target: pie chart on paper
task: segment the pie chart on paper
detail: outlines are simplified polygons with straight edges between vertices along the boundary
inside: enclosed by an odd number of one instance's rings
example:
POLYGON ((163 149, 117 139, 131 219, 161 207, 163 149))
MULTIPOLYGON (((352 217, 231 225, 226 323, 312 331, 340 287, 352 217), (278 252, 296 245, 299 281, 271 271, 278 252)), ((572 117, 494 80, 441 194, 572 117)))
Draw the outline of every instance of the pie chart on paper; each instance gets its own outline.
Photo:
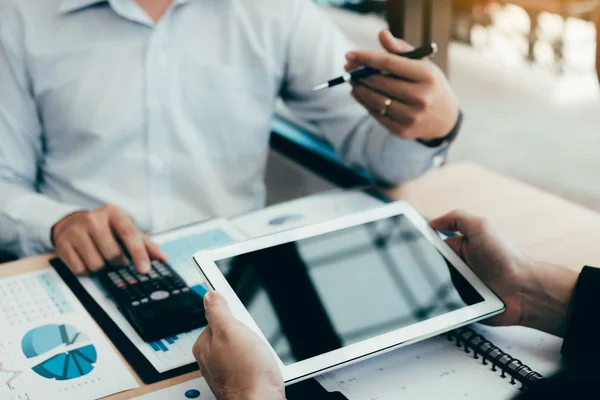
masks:
POLYGON ((89 338, 75 327, 67 324, 48 324, 31 330, 24 335, 21 345, 23 353, 27 358, 40 357, 43 361, 31 368, 35 373, 44 378, 63 381, 81 377, 88 374, 92 371, 97 360, 97 354, 95 346, 89 343, 89 338))

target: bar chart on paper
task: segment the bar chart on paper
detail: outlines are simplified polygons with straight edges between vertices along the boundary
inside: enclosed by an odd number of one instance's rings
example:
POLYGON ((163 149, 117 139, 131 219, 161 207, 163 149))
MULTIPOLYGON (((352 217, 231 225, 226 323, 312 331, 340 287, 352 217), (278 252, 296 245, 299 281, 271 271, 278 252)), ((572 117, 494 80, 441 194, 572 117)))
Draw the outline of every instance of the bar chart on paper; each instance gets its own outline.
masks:
MULTIPOLYGON (((202 296, 206 293, 207 289, 199 272, 193 262, 192 257, 197 251, 233 243, 239 239, 235 232, 228 231, 227 226, 221 226, 222 222, 218 220, 196 227, 184 228, 175 232, 158 235, 154 238, 160 248, 169 258, 169 263, 176 271, 195 292, 202 296)), ((203 328, 175 336, 147 343, 153 352, 153 358, 158 361, 153 364, 160 372, 173 368, 195 362, 190 350, 203 329, 203 328)))
MULTIPOLYGON (((184 229, 168 234, 160 235, 154 238, 160 248, 169 258, 169 263, 194 291, 202 296, 206 293, 207 289, 198 270, 193 263, 192 257, 196 251, 216 247, 233 243, 238 238, 218 225, 212 226, 210 222, 203 230, 194 229, 190 231, 184 229)), ((190 349, 203 329, 197 329, 190 332, 148 343, 158 359, 166 363, 170 363, 178 358, 185 363, 194 362, 190 349)))

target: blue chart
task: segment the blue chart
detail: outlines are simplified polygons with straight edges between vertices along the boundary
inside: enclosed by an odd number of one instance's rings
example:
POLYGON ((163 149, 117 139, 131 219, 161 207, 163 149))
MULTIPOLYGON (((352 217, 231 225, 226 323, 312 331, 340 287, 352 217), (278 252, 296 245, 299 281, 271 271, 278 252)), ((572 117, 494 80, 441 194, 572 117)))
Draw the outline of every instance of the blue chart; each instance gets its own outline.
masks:
POLYGON ((173 344, 179 339, 177 335, 172 337, 167 338, 160 340, 154 341, 149 343, 153 350, 158 352, 160 351, 165 352, 169 351, 168 346, 169 345, 173 344))
MULTIPOLYGON (((156 237, 157 243, 162 251, 168 256, 170 264, 192 290, 202 296, 206 293, 207 289, 200 273, 193 263, 192 257, 197 251, 229 244, 235 241, 232 234, 220 227, 221 223, 217 221, 213 224, 193 227, 188 230, 184 229, 176 234, 167 233, 156 237)), ((203 328, 174 336, 146 343, 141 350, 158 370, 164 371, 194 362, 190 350, 203 328)))
POLYGON ((77 347, 79 343, 90 340, 87 336, 71 325, 48 324, 31 330, 24 335, 21 345, 23 353, 27 358, 39 357, 59 347, 69 346, 67 351, 51 356, 32 368, 35 373, 45 378, 63 381, 81 377, 88 374, 92 371, 97 360, 97 353, 94 345, 88 344, 77 347))
MULTIPOLYGON (((177 336, 171 336, 173 337, 166 338, 148 343, 152 348, 156 352, 169 352, 169 345, 173 345, 180 338, 177 336)), ((200 284, 191 287, 192 290, 202 297, 207 293, 207 288, 204 284, 200 284)))
POLYGON ((214 229, 189 236, 178 238, 174 240, 160 244, 160 249, 169 256, 169 261, 172 266, 177 269, 181 267, 185 268, 191 264, 191 259, 196 251, 220 246, 232 243, 233 240, 227 233, 220 229, 214 229))
POLYGON ((208 289, 206 285, 202 284, 198 284, 191 287, 192 290, 200 296, 203 297, 208 291, 208 289))
POLYGON ((292 214, 288 215, 285 215, 274 218, 269 221, 269 225, 276 226, 280 226, 290 222, 293 223, 301 220, 305 217, 304 216, 300 214, 292 214))
POLYGON ((67 314, 73 312, 73 306, 68 302, 60 288, 56 283, 55 278, 50 274, 43 274, 38 277, 39 282, 48 296, 48 297, 54 304, 57 310, 62 314, 67 314))
POLYGON ((200 397, 201 394, 200 391, 199 391, 195 389, 190 389, 185 392, 185 397, 189 399, 194 399, 200 397))

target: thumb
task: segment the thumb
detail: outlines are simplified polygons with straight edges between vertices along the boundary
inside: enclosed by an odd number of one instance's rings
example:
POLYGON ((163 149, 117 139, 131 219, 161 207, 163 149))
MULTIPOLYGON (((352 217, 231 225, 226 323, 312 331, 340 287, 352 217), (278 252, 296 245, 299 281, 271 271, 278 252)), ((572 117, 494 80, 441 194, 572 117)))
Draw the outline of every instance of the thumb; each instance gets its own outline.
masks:
POLYGON ((226 301, 221 294, 214 290, 212 290, 205 294, 204 299, 205 314, 208 323, 211 328, 212 332, 217 333, 225 329, 232 324, 235 320, 226 301))
POLYGON ((394 37, 388 29, 385 29, 380 32, 379 37, 380 42, 384 49, 390 53, 399 54, 414 50, 414 46, 411 45, 405 41, 394 37))
POLYGON ((463 254, 463 244, 465 239, 463 235, 458 235, 449 238, 445 240, 446 244, 450 247, 451 247, 454 252, 465 261, 465 254, 463 254))
POLYGON ((429 221, 429 225, 434 229, 443 232, 459 232, 468 237, 472 236, 478 233, 477 219, 470 214, 461 210, 455 210, 442 216, 429 221))

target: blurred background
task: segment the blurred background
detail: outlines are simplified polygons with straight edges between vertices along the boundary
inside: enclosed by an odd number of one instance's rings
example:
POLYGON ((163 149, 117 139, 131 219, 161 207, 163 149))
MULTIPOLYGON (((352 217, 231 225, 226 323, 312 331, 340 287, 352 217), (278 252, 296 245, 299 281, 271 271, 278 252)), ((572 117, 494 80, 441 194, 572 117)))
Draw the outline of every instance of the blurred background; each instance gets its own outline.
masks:
POLYGON ((596 73, 596 30, 595 26, 600 6, 599 0, 526 0, 504 1, 470 0, 316 0, 359 48, 379 48, 376 33, 389 25, 395 35, 406 39, 416 45, 432 39, 449 50, 438 55, 435 60, 446 72, 460 100, 465 117, 463 129, 451 151, 449 163, 469 160, 600 211, 600 160, 597 155, 600 145, 600 90, 596 73))

